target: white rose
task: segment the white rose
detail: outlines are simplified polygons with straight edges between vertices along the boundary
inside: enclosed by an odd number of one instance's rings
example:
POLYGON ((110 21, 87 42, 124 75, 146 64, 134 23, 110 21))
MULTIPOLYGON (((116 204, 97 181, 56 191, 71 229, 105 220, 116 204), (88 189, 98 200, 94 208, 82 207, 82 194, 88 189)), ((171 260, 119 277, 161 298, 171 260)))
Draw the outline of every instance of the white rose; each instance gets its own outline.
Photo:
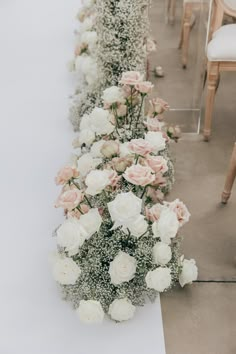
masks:
POLYGON ((182 288, 183 286, 189 283, 192 283, 192 281, 197 280, 198 274, 198 268, 197 268, 195 260, 192 259, 190 260, 185 259, 182 264, 182 271, 179 277, 179 282, 182 288))
POLYGON ((89 171, 90 171, 102 162, 102 159, 95 159, 90 155, 92 154, 87 153, 83 155, 79 158, 79 159, 77 163, 78 170, 81 176, 86 176, 89 171))
POLYGON ((171 260, 172 256, 172 254, 170 246, 165 243, 161 242, 158 242, 154 245, 153 250, 153 255, 154 261, 156 264, 165 265, 171 260))
POLYGON ((85 183, 87 187, 86 192, 88 194, 94 196, 97 194, 101 193, 110 183, 109 175, 109 171, 107 170, 92 170, 87 176, 85 180, 85 183))
POLYGON ((94 49, 96 45, 97 41, 97 33, 94 31, 84 31, 86 32, 82 33, 81 38, 81 42, 87 44, 88 44, 88 46, 91 53, 94 49))
POLYGON ((139 237, 144 234, 147 230, 148 226, 148 224, 143 215, 139 215, 139 217, 131 223, 128 227, 129 230, 132 235, 138 238, 139 237))
POLYGON ((121 226, 126 226, 131 225, 132 222, 137 219, 141 212, 142 204, 142 200, 136 196, 131 192, 126 192, 128 193, 121 193, 117 195, 115 199, 111 202, 108 203, 108 209, 112 219, 115 223, 113 227, 113 229, 118 227, 121 226))
POLYGON ((80 216, 79 222, 86 231, 87 235, 87 239, 89 238, 95 233, 99 231, 102 221, 102 219, 99 213, 97 208, 93 208, 88 211, 89 212, 85 214, 80 216))
POLYGON ((160 267, 152 271, 149 271, 146 276, 145 280, 148 288, 154 289, 159 292, 163 292, 165 290, 170 287, 171 283, 171 273, 169 268, 160 267))
POLYGON ((134 315, 136 309, 129 299, 125 298, 121 299, 116 299, 110 304, 108 314, 110 314, 111 318, 116 321, 125 321, 131 319, 134 315))
POLYGON ((109 271, 109 272, 111 279, 111 283, 115 285, 118 285, 124 282, 127 282, 134 278, 136 270, 137 263, 135 258, 131 256, 124 252, 120 251, 118 254, 110 264, 109 271))
POLYGON ((124 157, 128 155, 131 155, 132 153, 129 149, 128 147, 129 143, 130 142, 126 142, 122 144, 120 144, 120 157, 124 157))
POLYGON ((101 323, 103 321, 104 317, 104 312, 102 307, 99 301, 93 300, 81 300, 79 306, 76 311, 81 321, 87 324, 101 323))
POLYGON ((164 138, 162 133, 160 132, 159 132, 150 131, 145 134, 145 140, 149 142, 155 149, 155 151, 156 153, 166 148, 166 139, 164 138))
POLYGON ((81 271, 78 265, 70 258, 56 258, 54 263, 53 266, 53 275, 55 280, 59 283, 63 285, 71 285, 75 284, 77 280, 81 273, 81 271))
POLYGON ((84 114, 81 119, 80 124, 80 128, 81 130, 86 129, 90 129, 90 118, 89 114, 84 114))
POLYGON ((78 253, 78 249, 82 246, 85 240, 88 235, 84 228, 81 226, 79 220, 76 218, 69 218, 58 228, 57 233, 57 244, 61 247, 65 248, 65 250, 70 253, 69 254, 70 256, 74 255, 78 253))
POLYGON ((160 215, 159 219, 153 223, 152 228, 152 232, 153 230, 154 237, 158 237, 161 238, 161 241, 168 244, 171 242, 171 238, 175 237, 178 231, 179 227, 179 223, 176 214, 171 210, 167 208, 163 208, 160 215))
POLYGON ((95 134, 92 130, 88 129, 84 129, 79 132, 79 138, 78 136, 80 146, 84 144, 87 146, 89 146, 94 142, 95 138, 95 134))
POLYGON ((90 115, 90 129, 92 129, 96 134, 101 135, 106 134, 110 134, 114 131, 115 127, 110 121, 110 115, 109 111, 105 110, 101 108, 95 107, 97 108, 94 108, 90 115))
POLYGON ((81 71, 84 75, 83 67, 86 62, 87 58, 87 56, 83 55, 79 55, 81 56, 77 56, 75 60, 75 69, 78 73, 79 72, 81 71))
POLYGON ((119 87, 115 86, 113 86, 104 90, 103 93, 102 100, 103 98, 104 103, 110 105, 114 103, 122 103, 124 102, 124 98, 122 92, 122 91, 119 87))
POLYGON ((100 140, 98 141, 93 143, 93 145, 91 147, 90 152, 93 157, 103 157, 102 152, 101 154, 101 149, 105 141, 106 140, 100 140))
POLYGON ((85 76, 86 80, 89 85, 92 85, 97 81, 98 77, 98 71, 97 64, 94 60, 93 62, 91 62, 89 67, 88 68, 87 72, 85 76))

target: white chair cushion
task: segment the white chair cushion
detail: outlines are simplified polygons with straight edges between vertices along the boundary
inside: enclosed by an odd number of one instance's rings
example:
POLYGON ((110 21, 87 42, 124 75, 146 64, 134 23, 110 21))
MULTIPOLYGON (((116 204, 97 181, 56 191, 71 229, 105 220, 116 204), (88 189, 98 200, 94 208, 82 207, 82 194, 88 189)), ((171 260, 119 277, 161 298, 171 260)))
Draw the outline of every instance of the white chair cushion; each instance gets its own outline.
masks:
POLYGON ((236 24, 229 24, 231 25, 226 25, 221 27, 213 34, 213 38, 212 39, 209 43, 207 47, 207 56, 209 61, 236 61, 236 24))

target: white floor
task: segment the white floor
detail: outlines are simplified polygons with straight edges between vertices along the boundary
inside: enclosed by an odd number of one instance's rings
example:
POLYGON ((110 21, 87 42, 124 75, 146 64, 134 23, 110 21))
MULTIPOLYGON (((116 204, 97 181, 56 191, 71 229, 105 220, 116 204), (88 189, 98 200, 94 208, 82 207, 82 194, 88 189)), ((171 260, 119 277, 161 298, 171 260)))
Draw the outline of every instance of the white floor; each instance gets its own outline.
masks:
POLYGON ((0 131, 1 191, 0 213, 1 217, 0 232, 1 236, 0 267, 0 354, 114 354, 118 353, 129 354, 165 354, 160 304, 150 305, 138 311, 134 321, 120 325, 107 322, 100 327, 88 327, 81 325, 68 303, 62 302, 57 287, 51 276, 48 253, 55 248, 51 235, 52 230, 63 220, 62 213, 52 207, 59 191, 54 185, 53 179, 56 172, 67 160, 71 151, 72 129, 67 119, 68 107, 68 96, 73 90, 74 84, 64 65, 72 55, 73 43, 74 16, 79 5, 79 0, 0 0, 0 115, 1 127, 0 131))

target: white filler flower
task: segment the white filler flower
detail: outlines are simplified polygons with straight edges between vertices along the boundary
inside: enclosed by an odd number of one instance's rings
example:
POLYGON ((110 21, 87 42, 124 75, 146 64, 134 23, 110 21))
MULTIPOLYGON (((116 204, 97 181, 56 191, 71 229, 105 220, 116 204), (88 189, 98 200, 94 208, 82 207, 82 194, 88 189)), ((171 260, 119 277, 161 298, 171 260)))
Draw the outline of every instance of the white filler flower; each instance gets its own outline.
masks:
POLYGON ((102 307, 99 301, 93 300, 81 300, 79 306, 76 311, 80 319, 83 323, 90 324, 100 323, 103 321, 104 317, 104 312, 102 307))
POLYGON ((115 127, 110 121, 110 114, 108 110, 105 110, 101 108, 95 107, 97 108, 94 108, 90 115, 90 129, 92 129, 95 133, 99 135, 110 134, 114 131, 115 127))
POLYGON ((149 271, 146 276, 145 280, 148 288, 154 289, 159 292, 162 292, 168 288, 171 284, 171 272, 169 268, 164 267, 160 267, 152 271, 149 271))
POLYGON ((65 248, 65 249, 69 254, 69 256, 75 255, 78 251, 79 247, 81 247, 88 236, 88 234, 81 224, 77 218, 69 218, 61 225, 57 231, 57 244, 61 247, 65 248))
POLYGON ((122 251, 121 250, 118 254, 110 264, 109 271, 109 272, 111 279, 111 283, 115 285, 118 285, 124 282, 127 282, 134 278, 136 270, 137 263, 135 258, 122 251))
POLYGON ((63 285, 74 285, 76 282, 81 273, 81 271, 78 265, 70 258, 58 258, 54 260, 53 269, 53 275, 55 280, 59 283, 63 285))
POLYGON ((161 241, 170 245, 171 239, 175 237, 178 231, 179 227, 179 223, 175 212, 167 208, 163 208, 161 212, 159 220, 154 222, 152 226, 152 229, 154 237, 158 237, 161 238, 161 241))
POLYGON ((162 242, 158 242, 154 245, 153 250, 153 258, 155 263, 161 265, 166 265, 171 259, 172 258, 172 254, 170 246, 165 243, 162 242))
POLYGON ((153 147, 154 148, 156 153, 166 148, 166 140, 163 136, 162 132, 156 132, 150 131, 145 134, 145 140, 149 142, 153 147))
POLYGON ((187 284, 191 284, 194 280, 197 280, 198 274, 198 267, 197 269, 196 263, 194 259, 190 259, 190 260, 185 259, 182 263, 182 271, 179 277, 179 282, 182 288, 183 287, 187 284))
POLYGON ((93 208, 88 211, 89 212, 85 214, 80 216, 79 222, 86 231, 87 235, 87 239, 91 237, 94 233, 99 231, 102 221, 102 219, 97 208, 93 208))
POLYGON ((136 196, 131 192, 126 192, 128 193, 121 193, 117 195, 115 199, 111 202, 108 203, 108 209, 112 219, 115 223, 113 227, 113 229, 118 227, 120 226, 124 226, 128 227, 133 221, 137 220, 137 219, 141 212, 142 204, 142 200, 136 196))
POLYGON ((103 98, 104 103, 110 105, 114 103, 123 103, 124 101, 124 97, 120 88, 116 86, 113 86, 108 88, 103 91, 102 100, 103 98))
POLYGON ((94 196, 102 192, 110 183, 109 175, 109 171, 107 170, 92 170, 87 176, 85 180, 85 183, 87 187, 86 192, 88 194, 94 196))
POLYGON ((113 320, 121 322, 122 321, 126 321, 132 318, 133 318, 136 309, 135 307, 131 302, 129 299, 125 298, 121 299, 116 299, 110 304, 108 312, 113 320))

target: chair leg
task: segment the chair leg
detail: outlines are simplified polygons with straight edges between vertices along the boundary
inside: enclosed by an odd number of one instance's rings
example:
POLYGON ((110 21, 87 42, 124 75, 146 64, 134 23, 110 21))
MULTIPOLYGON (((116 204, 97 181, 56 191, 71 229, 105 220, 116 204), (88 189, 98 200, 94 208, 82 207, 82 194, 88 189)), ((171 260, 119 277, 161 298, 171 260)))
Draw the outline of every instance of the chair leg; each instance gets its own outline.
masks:
POLYGON ((191 27, 192 8, 192 4, 191 3, 187 3, 185 4, 184 5, 183 14, 182 27, 181 34, 180 47, 182 47, 182 65, 184 69, 185 69, 187 65, 188 55, 189 40, 191 27))
POLYGON ((208 62, 207 77, 207 89, 206 104, 205 113, 204 130, 203 135, 204 133, 204 139, 205 141, 209 141, 211 133, 212 115, 213 111, 214 101, 216 91, 218 83, 219 75, 219 64, 216 62, 208 62))
POLYGON ((176 2, 176 0, 170 0, 169 14, 169 18, 170 24, 174 24, 175 18, 176 2))
POLYGON ((226 179, 221 201, 224 204, 226 204, 231 194, 232 187, 236 176, 236 144, 235 142, 233 152, 231 158, 229 167, 226 179))

